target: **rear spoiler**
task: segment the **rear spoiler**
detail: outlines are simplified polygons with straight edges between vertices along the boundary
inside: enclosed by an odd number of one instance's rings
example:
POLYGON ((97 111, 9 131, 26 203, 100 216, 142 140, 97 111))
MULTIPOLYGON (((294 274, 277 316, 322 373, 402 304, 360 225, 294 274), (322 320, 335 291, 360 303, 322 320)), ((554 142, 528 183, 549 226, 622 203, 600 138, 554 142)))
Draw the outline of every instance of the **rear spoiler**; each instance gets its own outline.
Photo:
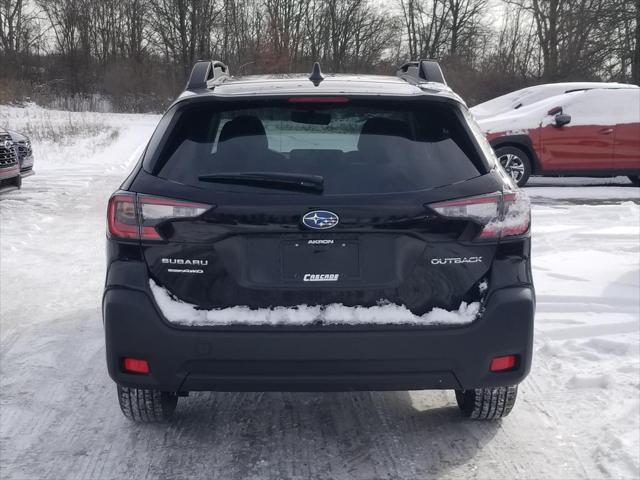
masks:
POLYGON ((397 76, 408 82, 413 84, 427 82, 440 83, 446 86, 446 82, 441 67, 437 61, 429 60, 420 60, 416 61, 409 61, 400 66, 396 73, 397 76))
POLYGON ((208 89, 210 86, 208 82, 217 80, 222 81, 225 79, 229 78, 229 70, 226 64, 218 60, 210 60, 208 61, 199 61, 194 64, 188 81, 185 90, 193 91, 204 90, 208 89))

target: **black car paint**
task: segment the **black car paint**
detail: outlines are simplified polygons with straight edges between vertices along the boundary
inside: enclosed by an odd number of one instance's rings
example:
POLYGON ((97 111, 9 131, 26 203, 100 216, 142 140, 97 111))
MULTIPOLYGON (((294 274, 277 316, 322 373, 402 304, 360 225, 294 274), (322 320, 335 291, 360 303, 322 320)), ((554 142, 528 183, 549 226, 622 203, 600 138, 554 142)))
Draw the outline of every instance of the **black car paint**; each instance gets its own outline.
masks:
MULTIPOLYGON (((473 222, 443 220, 428 209, 428 203, 490 193, 512 187, 487 158, 487 173, 465 182, 428 190, 398 194, 319 197, 285 192, 255 194, 206 190, 163 180, 146 171, 141 160, 121 188, 128 191, 209 204, 213 207, 196 220, 170 221, 158 227, 164 240, 156 242, 108 239, 108 267, 103 304, 109 373, 118 384, 169 391, 208 390, 371 390, 429 388, 471 388, 519 383, 530 370, 535 302, 530 263, 530 239, 526 236, 491 242, 473 241, 478 231, 473 222), (179 299, 207 308, 241 305, 256 307, 340 302, 349 305, 373 305, 381 298, 405 305, 418 315, 434 307, 455 308, 462 301, 483 301, 483 316, 467 326, 351 325, 183 327, 167 321, 155 304, 148 285, 150 278, 168 287, 179 299), (345 239, 365 237, 364 255, 366 262, 381 261, 364 279, 352 278, 332 287, 287 283, 275 276, 276 268, 251 271, 252 250, 276 259, 282 242, 320 238, 345 239), (203 259, 212 270, 204 281, 197 278, 171 279, 160 259, 175 256, 203 259), (312 209, 327 209, 340 215, 341 223, 326 233, 304 230, 299 219, 312 209), (121 360, 125 355, 149 359, 151 370, 149 377, 122 372, 121 360), (489 362, 495 355, 516 354, 520 360, 515 371, 489 373, 489 362), (484 261, 471 264, 433 266, 431 258, 479 256, 484 261), (488 280, 489 290, 481 295, 477 283, 488 280), (398 256, 387 255, 394 245, 398 256), (247 243, 255 242, 254 249, 247 249, 247 243)), ((221 100, 206 94, 184 99, 180 102, 208 102, 221 100)), ((149 146, 144 155, 152 155, 163 143, 149 146)), ((157 128, 164 129, 172 122, 168 114, 157 128)), ((437 98, 429 100, 457 103, 454 98, 437 98)), ((415 97, 396 100, 416 101, 415 97)))

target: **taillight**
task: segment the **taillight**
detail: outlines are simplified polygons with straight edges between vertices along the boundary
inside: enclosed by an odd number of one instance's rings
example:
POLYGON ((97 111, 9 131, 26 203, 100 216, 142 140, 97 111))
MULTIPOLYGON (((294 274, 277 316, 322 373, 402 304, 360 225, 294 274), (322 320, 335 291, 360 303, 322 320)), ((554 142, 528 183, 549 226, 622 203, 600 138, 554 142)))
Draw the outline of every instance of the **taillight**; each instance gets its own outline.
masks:
POLYGON ((138 200, 140 205, 141 227, 141 239, 155 240, 162 239, 155 227, 160 223, 169 219, 186 218, 192 218, 200 215, 210 208, 210 205, 182 201, 158 197, 139 195, 138 200))
POLYGON ((503 210, 502 229, 501 236, 503 237, 523 235, 529 231, 531 219, 531 215, 530 204, 528 196, 522 192, 513 192, 503 194, 503 210))
POLYGON ((128 193, 119 193, 114 195, 109 199, 107 219, 108 217, 108 228, 109 232, 112 236, 122 238, 139 239, 139 228, 137 220, 137 216, 135 202, 135 195, 128 193))
POLYGON ((522 191, 504 193, 496 192, 492 194, 465 198, 432 204, 428 206, 442 216, 448 218, 469 219, 481 225, 482 229, 478 238, 483 239, 495 239, 526 234, 529 230, 530 224, 530 205, 528 197, 522 191))
POLYGON ((113 195, 109 201, 108 212, 108 227, 110 235, 114 237, 133 239, 154 240, 163 239, 156 229, 157 225, 166 220, 182 218, 191 218, 199 216, 211 207, 210 205, 188 202, 166 198, 120 192, 113 195))

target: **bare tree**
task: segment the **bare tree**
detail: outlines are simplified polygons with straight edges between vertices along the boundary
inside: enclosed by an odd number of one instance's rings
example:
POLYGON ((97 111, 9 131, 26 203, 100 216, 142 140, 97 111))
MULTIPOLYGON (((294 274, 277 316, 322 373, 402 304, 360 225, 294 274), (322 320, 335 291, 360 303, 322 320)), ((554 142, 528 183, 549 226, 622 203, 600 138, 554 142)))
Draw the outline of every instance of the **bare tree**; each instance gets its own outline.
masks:
POLYGON ((446 50, 447 38, 449 34, 448 26, 450 13, 450 5, 449 0, 400 0, 400 4, 403 14, 407 35, 409 54, 411 58, 437 58, 443 56, 446 50))
POLYGON ((450 16, 450 30, 449 55, 455 56, 460 54, 461 48, 467 50, 466 53, 473 51, 477 40, 479 40, 479 31, 483 15, 487 8, 487 0, 448 0, 450 16))
POLYGON ((309 71, 313 61, 320 60, 325 71, 390 72, 404 59, 433 58, 440 60, 453 87, 472 103, 536 82, 564 80, 611 80, 640 82, 640 0, 395 0, 386 4, 377 0, 0 0, 0 65, 0 93, 2 99, 30 95, 34 90, 52 95, 107 95, 118 109, 159 109, 181 89, 193 63, 197 59, 218 58, 228 63, 234 73, 309 71), (505 9, 497 23, 490 10, 502 5, 505 9))
POLYGON ((310 4, 305 0, 264 0, 265 15, 270 52, 272 68, 288 71, 299 58, 301 43, 303 39, 304 24, 310 4))
POLYGON ((0 0, 0 46, 5 53, 15 53, 21 50, 20 41, 24 18, 24 5, 22 0, 0 0))
POLYGON ((213 0, 193 0, 189 2, 182 0, 157 0, 151 3, 153 14, 151 25, 157 37, 157 44, 169 58, 179 65, 186 76, 195 60, 208 57, 212 50, 213 44, 211 32, 221 13, 221 7, 213 0))
POLYGON ((616 5, 617 0, 507 0, 507 2, 515 5, 530 13, 535 24, 538 43, 542 55, 543 67, 543 77, 546 81, 569 80, 577 78, 597 78, 598 74, 611 55, 610 33, 620 22, 619 10, 616 5))
POLYGON ((618 81, 630 81, 636 84, 640 83, 640 0, 631 1, 619 0, 612 0, 608 14, 612 17, 608 21, 612 26, 609 37, 610 46, 609 55, 605 66, 608 77, 618 81))

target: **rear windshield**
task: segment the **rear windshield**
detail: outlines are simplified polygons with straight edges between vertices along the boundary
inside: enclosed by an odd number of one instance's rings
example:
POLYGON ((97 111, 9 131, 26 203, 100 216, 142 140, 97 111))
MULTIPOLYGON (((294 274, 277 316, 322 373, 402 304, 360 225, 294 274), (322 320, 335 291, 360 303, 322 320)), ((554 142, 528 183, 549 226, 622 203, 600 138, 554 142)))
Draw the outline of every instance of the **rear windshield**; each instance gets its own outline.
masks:
POLYGON ((487 172, 459 111, 450 105, 442 103, 421 103, 408 107, 396 104, 318 103, 273 102, 250 105, 209 102, 187 105, 178 110, 170 123, 168 135, 164 136, 162 125, 154 135, 166 137, 152 139, 150 146, 159 146, 144 163, 146 170, 159 177, 184 184, 203 188, 230 191, 264 190, 263 186, 233 185, 202 181, 199 176, 261 172, 322 176, 324 194, 388 193, 427 189, 469 179, 487 172))

